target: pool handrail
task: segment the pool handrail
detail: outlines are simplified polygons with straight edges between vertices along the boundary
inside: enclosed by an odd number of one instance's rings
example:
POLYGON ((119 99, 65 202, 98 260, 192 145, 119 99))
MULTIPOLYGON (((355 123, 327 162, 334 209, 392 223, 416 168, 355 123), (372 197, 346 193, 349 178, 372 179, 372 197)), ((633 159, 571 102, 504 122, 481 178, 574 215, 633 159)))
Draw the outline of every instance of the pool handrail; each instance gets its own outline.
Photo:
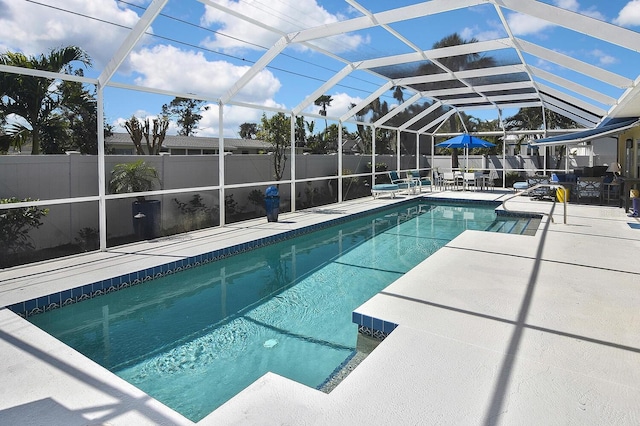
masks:
MULTIPOLYGON (((566 187, 561 184, 555 183, 540 183, 518 192, 503 200, 502 202, 502 206, 505 211, 513 213, 519 213, 515 211, 509 210, 506 206, 506 202, 518 196, 526 194, 533 190, 543 187, 556 188, 554 189, 562 188, 565 194, 568 195, 566 187)), ((563 222, 566 226, 567 222, 567 197, 565 195, 563 205, 564 203, 563 222)), ((552 214, 548 213, 540 212, 541 214, 549 217, 552 223, 555 223, 552 214)), ((520 213, 529 213, 527 212, 518 212, 520 213)))

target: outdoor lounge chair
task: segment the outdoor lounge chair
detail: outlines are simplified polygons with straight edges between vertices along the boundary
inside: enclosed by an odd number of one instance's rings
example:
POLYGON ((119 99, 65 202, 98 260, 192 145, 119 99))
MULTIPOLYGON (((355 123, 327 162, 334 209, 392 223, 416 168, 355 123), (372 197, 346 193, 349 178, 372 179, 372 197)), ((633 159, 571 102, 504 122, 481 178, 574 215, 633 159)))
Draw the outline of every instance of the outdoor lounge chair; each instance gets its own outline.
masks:
POLYGON ((411 178, 414 181, 418 183, 419 187, 419 192, 422 192, 422 187, 428 185, 429 187, 430 192, 432 192, 432 181, 427 177, 422 177, 420 176, 420 172, 417 170, 414 170, 407 172, 407 178, 411 178))
POLYGON ((414 193, 418 186, 418 183, 410 179, 401 179, 396 171, 388 171, 391 183, 398 185, 399 189, 408 193, 414 193))
POLYGON ((382 194, 390 194, 391 198, 395 198, 395 194, 401 191, 398 184, 377 184, 372 186, 371 192, 374 199, 375 199, 382 194))

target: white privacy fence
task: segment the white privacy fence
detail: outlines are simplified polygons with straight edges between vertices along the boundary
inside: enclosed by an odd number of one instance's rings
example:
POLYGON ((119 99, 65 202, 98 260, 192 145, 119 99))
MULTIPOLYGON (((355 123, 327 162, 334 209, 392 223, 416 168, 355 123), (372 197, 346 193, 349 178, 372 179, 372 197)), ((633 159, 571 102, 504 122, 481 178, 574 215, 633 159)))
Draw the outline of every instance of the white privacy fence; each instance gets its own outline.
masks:
MULTIPOLYGON (((99 229, 98 156, 72 154, 39 156, 0 156, 0 199, 9 197, 38 199, 51 211, 43 220, 44 225, 30 233, 37 249, 75 243, 86 228, 99 229)), ((274 184, 272 155, 225 155, 224 187, 220 187, 219 160, 218 155, 188 156, 105 156, 105 182, 109 180, 110 172, 116 164, 134 162, 141 159, 158 170, 162 185, 146 198, 161 200, 162 228, 171 234, 189 229, 179 224, 180 212, 174 199, 187 203, 196 194, 210 211, 220 212, 221 189, 233 211, 261 214, 260 207, 251 196, 252 190, 263 194, 267 186, 274 184)), ((344 173, 347 180, 356 175, 361 189, 360 196, 369 194, 367 188, 371 181, 371 155, 343 155, 342 160, 342 172, 338 170, 338 155, 295 155, 295 179, 291 179, 291 157, 287 161, 284 177, 279 186, 282 211, 304 208, 321 199, 331 202, 339 201, 338 175, 344 173), (296 190, 292 197, 292 186, 296 190)), ((135 200, 128 195, 106 195, 107 238, 116 239, 133 233, 131 202, 135 200)), ((504 166, 501 156, 470 155, 469 169, 490 171, 497 177, 508 171, 529 174, 539 170, 535 158, 524 156, 506 156, 504 166)), ((445 171, 451 168, 451 158, 447 156, 435 156, 431 165, 431 157, 399 156, 400 171, 420 168, 427 176, 434 167, 445 171)), ((391 155, 377 155, 375 163, 386 165, 387 170, 396 170, 399 158, 391 155)), ((570 167, 589 165, 587 157, 570 157, 570 167)), ((386 177, 386 172, 378 172, 376 180, 380 181, 386 177)), ((219 224, 220 220, 216 216, 212 224, 219 224)), ((464 166, 464 158, 460 157, 460 165, 464 166)), ((342 186, 344 192, 352 187, 342 186)), ((343 193, 342 200, 350 195, 343 193)), ((222 214, 222 221, 228 222, 222 214)))

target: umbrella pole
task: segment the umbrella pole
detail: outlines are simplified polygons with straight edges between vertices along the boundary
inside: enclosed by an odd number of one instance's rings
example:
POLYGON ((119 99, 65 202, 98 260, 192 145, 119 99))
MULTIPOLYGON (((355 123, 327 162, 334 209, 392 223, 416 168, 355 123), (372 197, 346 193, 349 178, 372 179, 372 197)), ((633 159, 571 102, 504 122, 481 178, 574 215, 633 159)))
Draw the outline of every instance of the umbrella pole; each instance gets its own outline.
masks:
POLYGON ((469 147, 465 147, 465 172, 469 172, 468 165, 469 147))

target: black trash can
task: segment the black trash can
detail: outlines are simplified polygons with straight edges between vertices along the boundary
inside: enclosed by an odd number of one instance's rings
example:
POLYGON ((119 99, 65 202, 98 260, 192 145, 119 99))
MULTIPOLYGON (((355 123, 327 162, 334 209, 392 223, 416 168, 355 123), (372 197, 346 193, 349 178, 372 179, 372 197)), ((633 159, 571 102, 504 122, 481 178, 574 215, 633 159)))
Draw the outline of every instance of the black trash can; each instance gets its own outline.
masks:
POLYGON ((278 222, 279 207, 280 201, 279 193, 277 187, 273 186, 269 186, 266 190, 265 195, 265 208, 268 222, 278 222))
POLYGON ((142 202, 138 201, 132 202, 132 209, 134 233, 137 239, 153 239, 161 236, 161 204, 160 200, 146 200, 142 202))

